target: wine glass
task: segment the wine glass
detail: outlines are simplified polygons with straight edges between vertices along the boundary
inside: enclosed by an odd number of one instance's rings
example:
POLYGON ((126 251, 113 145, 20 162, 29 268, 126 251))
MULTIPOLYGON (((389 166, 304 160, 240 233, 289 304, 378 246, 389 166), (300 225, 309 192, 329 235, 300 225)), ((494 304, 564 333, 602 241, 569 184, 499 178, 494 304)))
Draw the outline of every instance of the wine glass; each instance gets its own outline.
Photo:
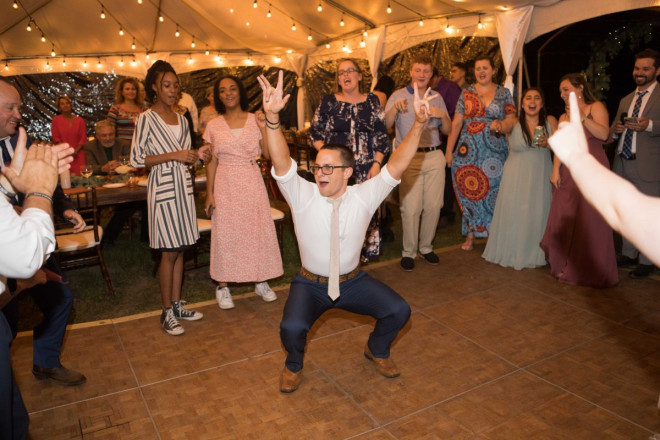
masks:
POLYGON ((86 186, 88 189, 91 188, 89 178, 92 176, 93 172, 92 167, 86 166, 85 167, 81 169, 81 174, 86 180, 87 186, 86 186))

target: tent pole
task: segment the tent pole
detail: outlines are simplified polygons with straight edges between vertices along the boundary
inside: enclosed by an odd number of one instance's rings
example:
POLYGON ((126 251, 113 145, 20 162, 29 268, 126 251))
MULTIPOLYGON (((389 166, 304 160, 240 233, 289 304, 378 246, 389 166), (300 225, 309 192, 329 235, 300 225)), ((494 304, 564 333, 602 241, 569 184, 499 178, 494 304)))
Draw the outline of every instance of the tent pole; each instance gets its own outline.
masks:
POLYGON ((541 47, 537 51, 537 82, 536 86, 541 88, 541 53, 544 48, 553 40, 560 34, 570 27, 572 25, 567 25, 556 32, 543 43, 541 47))

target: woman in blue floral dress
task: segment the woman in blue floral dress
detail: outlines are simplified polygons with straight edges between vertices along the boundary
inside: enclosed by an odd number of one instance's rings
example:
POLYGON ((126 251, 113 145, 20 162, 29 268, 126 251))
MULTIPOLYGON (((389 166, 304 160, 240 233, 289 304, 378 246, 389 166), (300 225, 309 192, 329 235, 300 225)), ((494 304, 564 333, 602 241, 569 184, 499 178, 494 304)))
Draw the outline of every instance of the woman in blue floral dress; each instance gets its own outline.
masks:
MULTIPOLYGON (((356 162, 354 173, 356 183, 360 183, 380 173, 383 160, 390 150, 386 127, 384 121, 384 113, 377 96, 371 93, 363 93, 362 70, 354 59, 343 59, 338 62, 336 77, 336 94, 325 95, 317 109, 309 131, 312 145, 318 150, 325 144, 336 143, 345 145, 353 150, 356 162)), ((380 256, 381 242, 379 223, 379 212, 374 215, 368 231, 363 250, 363 261, 380 256)))
POLYGON ((461 249, 472 250, 475 237, 487 237, 495 206, 502 174, 503 165, 508 155, 508 147, 506 137, 517 123, 516 110, 509 90, 492 82, 494 70, 492 61, 488 56, 475 59, 475 75, 477 82, 463 91, 457 105, 448 144, 446 156, 447 165, 451 166, 453 183, 462 213, 462 232, 467 238, 461 249))

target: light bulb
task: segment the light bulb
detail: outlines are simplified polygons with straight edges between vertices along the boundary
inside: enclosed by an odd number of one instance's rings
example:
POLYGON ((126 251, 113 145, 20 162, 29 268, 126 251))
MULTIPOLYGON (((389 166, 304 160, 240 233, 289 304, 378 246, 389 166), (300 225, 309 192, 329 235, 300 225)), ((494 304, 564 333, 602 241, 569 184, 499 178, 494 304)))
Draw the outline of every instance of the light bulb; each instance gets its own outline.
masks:
POLYGON ((424 24, 423 19, 420 19, 419 24, 419 26, 424 26, 424 24))
POLYGON ((26 29, 28 32, 32 31, 31 22, 31 20, 30 20, 27 25, 26 29))
POLYGON ((159 15, 159 20, 161 23, 164 22, 164 17, 161 15, 159 15))
POLYGON ((123 27, 120 27, 119 31, 119 35, 122 36, 124 35, 123 27))
POLYGON ((295 21, 292 25, 292 31, 296 31, 297 27, 296 29, 295 21))
POLYGON ((266 15, 268 17, 266 18, 271 18, 272 16, 270 8, 269 9, 266 15))
POLYGON ((46 42, 46 39, 43 33, 41 35, 41 40, 42 42, 46 42))
POLYGON ((323 6, 322 8, 322 4, 320 1, 317 7, 317 11, 320 12, 322 12, 323 6))
POLYGON ((101 19, 105 19, 106 17, 105 13, 103 8, 102 8, 100 16, 101 19))
POLYGON ((258 3, 257 0, 254 0, 253 3, 253 8, 257 9, 256 8, 258 7, 258 3))
POLYGON ((178 28, 178 24, 175 32, 175 37, 179 37, 180 36, 180 32, 178 28))

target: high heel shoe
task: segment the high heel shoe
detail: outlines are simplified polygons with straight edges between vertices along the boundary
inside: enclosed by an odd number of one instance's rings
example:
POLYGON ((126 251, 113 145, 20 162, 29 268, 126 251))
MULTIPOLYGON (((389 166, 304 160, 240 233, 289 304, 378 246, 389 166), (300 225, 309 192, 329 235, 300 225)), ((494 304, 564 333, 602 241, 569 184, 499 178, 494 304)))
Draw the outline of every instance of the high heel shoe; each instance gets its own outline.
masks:
POLYGON ((474 236, 468 235, 466 238, 465 242, 461 245, 461 249, 467 251, 473 250, 474 238, 474 236))

